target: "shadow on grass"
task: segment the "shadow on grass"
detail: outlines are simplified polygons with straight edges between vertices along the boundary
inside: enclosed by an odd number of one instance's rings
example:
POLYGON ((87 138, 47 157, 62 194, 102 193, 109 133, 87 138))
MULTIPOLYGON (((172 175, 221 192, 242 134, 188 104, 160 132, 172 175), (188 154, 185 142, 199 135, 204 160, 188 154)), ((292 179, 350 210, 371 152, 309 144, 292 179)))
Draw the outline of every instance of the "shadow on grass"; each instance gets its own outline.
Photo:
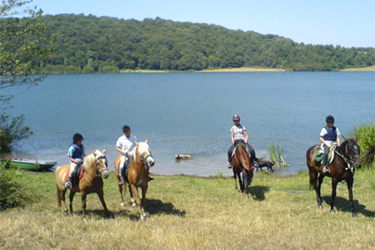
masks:
POLYGON ((261 201, 265 200, 265 193, 269 192, 270 188, 271 187, 265 186, 250 186, 249 189, 249 191, 252 196, 254 200, 261 201))
POLYGON ((164 203, 160 200, 158 200, 148 199, 146 205, 146 212, 147 212, 151 215, 160 214, 164 214, 175 215, 180 217, 184 217, 186 212, 184 210, 180 211, 181 210, 176 209, 172 203, 164 203))
MULTIPOLYGON (((350 212, 351 214, 351 209, 349 200, 341 197, 337 197, 335 198, 334 207, 339 211, 346 212, 350 212)), ((358 200, 354 200, 354 207, 356 212, 359 213, 360 213, 367 217, 371 217, 374 218, 375 216, 375 211, 366 210, 366 206, 362 204, 360 204, 358 200)), ((331 196, 324 196, 326 197, 322 197, 322 198, 328 205, 330 207, 331 200, 331 196)))

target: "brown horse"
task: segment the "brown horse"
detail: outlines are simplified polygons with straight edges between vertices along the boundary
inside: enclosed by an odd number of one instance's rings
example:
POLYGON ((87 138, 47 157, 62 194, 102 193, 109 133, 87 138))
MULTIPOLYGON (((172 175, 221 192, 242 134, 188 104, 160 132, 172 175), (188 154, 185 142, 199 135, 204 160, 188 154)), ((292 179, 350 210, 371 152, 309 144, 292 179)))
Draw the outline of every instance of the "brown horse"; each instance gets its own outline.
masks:
MULTIPOLYGON (((140 220, 146 220, 146 214, 144 208, 146 201, 146 195, 148 187, 149 175, 149 170, 155 163, 151 153, 151 149, 147 143, 147 139, 145 142, 136 143, 137 145, 134 149, 131 155, 131 160, 128 171, 127 179, 126 181, 129 185, 129 190, 133 206, 139 205, 140 209, 140 220), (138 191, 139 187, 142 191, 142 199, 140 199, 140 195, 138 191), (134 201, 133 194, 135 198, 134 201)), ((118 167, 119 162, 120 164, 121 156, 118 156, 115 161, 115 174, 117 178, 119 178, 118 167)), ((123 190, 125 193, 125 185, 121 186, 119 184, 119 191, 121 195, 121 205, 125 206, 123 195, 123 190)))
POLYGON ((309 148, 306 153, 307 166, 309 170, 310 184, 314 189, 316 193, 318 206, 320 209, 322 208, 321 185, 325 176, 332 177, 332 183, 331 208, 330 212, 334 214, 334 202, 336 195, 337 184, 342 181, 346 181, 349 194, 349 200, 351 205, 352 217, 358 217, 354 208, 352 186, 353 188, 355 167, 361 168, 360 159, 360 148, 357 143, 357 139, 345 139, 345 141, 336 149, 333 161, 328 166, 331 172, 323 174, 322 171, 322 167, 321 163, 314 160, 316 152, 320 150, 320 145, 316 145, 309 148))
POLYGON ((234 148, 235 152, 232 163, 233 163, 233 170, 235 182, 235 187, 237 194, 238 192, 237 181, 237 176, 239 181, 241 192, 245 192, 247 200, 250 197, 248 196, 249 190, 249 186, 252 182, 254 173, 253 172, 254 169, 253 164, 254 160, 251 158, 249 153, 247 152, 245 144, 241 143, 240 143, 234 148), (241 178, 241 173, 243 178, 242 180, 241 178))
MULTIPOLYGON (((73 186, 70 192, 69 198, 70 202, 70 212, 72 215, 73 211, 72 205, 74 196, 76 192, 81 192, 82 205, 83 209, 83 217, 86 218, 86 198, 87 194, 93 193, 97 193, 107 215, 109 212, 104 201, 103 190, 103 181, 102 176, 106 179, 109 175, 108 170, 107 159, 105 155, 106 150, 103 150, 103 153, 97 150, 83 159, 85 160, 82 165, 84 169, 82 177, 79 181, 79 184, 73 186)), ((63 201, 65 206, 65 211, 67 214, 68 210, 65 200, 65 195, 67 190, 64 186, 66 179, 67 174, 70 168, 70 164, 62 166, 58 167, 56 171, 56 181, 57 191, 58 207, 62 206, 61 205, 61 201, 63 201)))

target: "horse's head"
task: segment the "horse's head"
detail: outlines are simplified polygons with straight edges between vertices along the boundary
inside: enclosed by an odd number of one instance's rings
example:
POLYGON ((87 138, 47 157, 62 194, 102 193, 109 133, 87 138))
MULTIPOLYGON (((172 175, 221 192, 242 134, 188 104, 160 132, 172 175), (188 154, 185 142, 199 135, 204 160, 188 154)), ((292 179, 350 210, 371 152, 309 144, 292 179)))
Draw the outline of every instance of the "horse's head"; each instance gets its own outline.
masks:
POLYGON ((346 139, 345 137, 345 142, 343 143, 345 146, 344 150, 344 154, 355 167, 359 168, 361 167, 360 152, 360 148, 358 144, 357 143, 357 137, 354 138, 356 139, 346 139))
POLYGON ((109 174, 108 167, 108 161, 106 157, 106 151, 104 148, 103 152, 97 150, 94 152, 93 153, 95 160, 96 171, 100 173, 104 178, 108 178, 109 174))
POLYGON ((135 159, 138 161, 138 160, 144 163, 146 166, 151 167, 155 164, 155 161, 153 157, 152 156, 151 149, 147 143, 147 139, 145 142, 139 142, 137 145, 138 151, 138 155, 139 159, 135 159))

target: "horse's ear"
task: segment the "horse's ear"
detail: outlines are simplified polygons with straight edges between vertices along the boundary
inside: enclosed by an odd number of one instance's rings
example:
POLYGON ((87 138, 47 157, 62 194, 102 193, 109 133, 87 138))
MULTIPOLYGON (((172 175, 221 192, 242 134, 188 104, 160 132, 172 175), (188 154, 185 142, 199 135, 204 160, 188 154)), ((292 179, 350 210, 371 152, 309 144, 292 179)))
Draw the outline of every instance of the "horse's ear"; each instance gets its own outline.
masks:
POLYGON ((148 142, 148 140, 145 140, 146 145, 148 142))
POLYGON ((137 145, 135 146, 139 146, 139 143, 136 141, 133 142, 137 145))
POLYGON ((348 140, 343 134, 342 136, 347 143, 348 141, 348 140))
POLYGON ((106 155, 106 151, 107 150, 103 149, 103 154, 106 155))

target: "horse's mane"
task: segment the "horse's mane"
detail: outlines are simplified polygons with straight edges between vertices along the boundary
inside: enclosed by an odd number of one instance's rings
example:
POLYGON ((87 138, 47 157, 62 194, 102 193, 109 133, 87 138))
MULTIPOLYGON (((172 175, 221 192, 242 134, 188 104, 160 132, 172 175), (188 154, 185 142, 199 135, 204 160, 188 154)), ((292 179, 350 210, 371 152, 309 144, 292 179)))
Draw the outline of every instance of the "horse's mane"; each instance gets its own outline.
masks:
POLYGON ((137 161, 137 156, 136 151, 138 148, 138 153, 139 155, 148 150, 149 148, 148 144, 145 142, 139 142, 139 145, 134 148, 131 154, 132 154, 135 161, 137 161))
POLYGON ((103 155, 103 153, 99 150, 97 149, 96 151, 90 154, 84 158, 84 160, 83 164, 82 164, 85 170, 88 170, 91 166, 95 164, 95 160, 96 160, 94 153, 97 155, 103 155))

